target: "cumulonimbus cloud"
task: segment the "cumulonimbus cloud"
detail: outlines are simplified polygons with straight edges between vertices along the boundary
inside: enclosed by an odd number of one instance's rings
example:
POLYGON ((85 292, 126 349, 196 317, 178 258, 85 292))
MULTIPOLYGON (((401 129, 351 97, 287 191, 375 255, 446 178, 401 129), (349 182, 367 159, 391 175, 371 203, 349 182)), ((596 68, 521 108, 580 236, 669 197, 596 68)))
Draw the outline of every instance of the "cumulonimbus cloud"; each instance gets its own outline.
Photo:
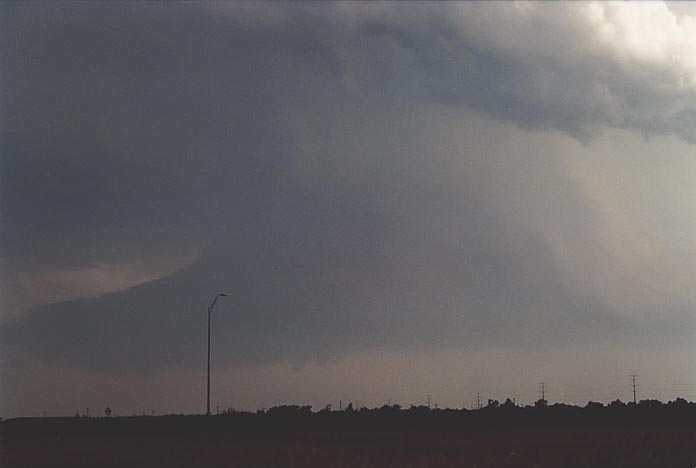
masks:
POLYGON ((467 2, 453 4, 403 5, 375 8, 365 5, 345 5, 340 8, 351 34, 344 34, 337 54, 348 76, 362 85, 383 83, 398 96, 409 93, 451 104, 461 103, 531 129, 553 129, 568 133, 585 142, 607 127, 635 129, 646 134, 673 133, 690 142, 696 140, 696 17, 674 14, 662 2, 560 2, 555 4, 527 2, 482 3, 467 2), (367 47, 374 53, 363 53, 367 47))
POLYGON ((562 283, 551 251, 539 231, 501 210, 499 200, 523 197, 541 190, 559 206, 544 222, 565 223, 580 237, 593 215, 583 198, 537 148, 520 149, 530 181, 511 189, 500 174, 517 167, 509 154, 490 154, 489 147, 505 133, 500 126, 487 130, 479 118, 461 119, 460 111, 484 114, 526 129, 560 131, 587 142, 610 126, 649 133, 672 133, 694 142, 694 19, 674 16, 664 5, 544 3, 489 4, 261 4, 167 5, 105 6, 121 13, 106 16, 93 6, 69 13, 61 5, 46 8, 47 25, 31 35, 13 28, 18 48, 2 48, 14 92, 2 96, 14 118, 2 130, 3 237, 15 240, 3 255, 25 261, 70 265, 119 261, 119 249, 138 245, 138 229, 181 230, 189 224, 208 232, 197 239, 209 252, 182 272, 117 293, 34 308, 4 329, 4 340, 44 359, 65 359, 94 369, 191 365, 204 340, 201 318, 209 296, 222 289, 230 293, 230 313, 217 315, 225 363, 279 358, 304 359, 353 349, 506 342, 522 344, 620 332, 611 309, 595 297, 582 295, 562 283), (42 259, 29 254, 35 239, 51 254, 57 252, 44 237, 57 226, 73 230, 100 228, 106 249, 87 245, 42 259), (125 227, 136 231, 120 246, 113 233, 125 227), (647 24, 653 40, 640 32, 647 24))

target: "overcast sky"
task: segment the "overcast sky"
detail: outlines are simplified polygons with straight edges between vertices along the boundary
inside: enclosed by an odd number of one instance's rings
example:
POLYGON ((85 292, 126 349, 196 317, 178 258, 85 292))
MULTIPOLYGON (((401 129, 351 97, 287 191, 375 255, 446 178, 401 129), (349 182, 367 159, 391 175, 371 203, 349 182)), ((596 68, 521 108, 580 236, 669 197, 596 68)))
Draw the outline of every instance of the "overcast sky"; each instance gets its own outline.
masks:
POLYGON ((472 406, 479 391, 483 397, 534 402, 540 381, 546 382, 549 400, 577 403, 631 398, 629 374, 639 374, 640 398, 696 397, 696 5, 687 3, 506 2, 464 3, 208 3, 4 2, 0 10, 0 416, 66 414, 111 406, 119 414, 205 410, 206 309, 217 292, 226 292, 213 313, 213 406, 252 409, 286 403, 323 405, 343 402, 424 404, 427 393, 443 406, 472 406))

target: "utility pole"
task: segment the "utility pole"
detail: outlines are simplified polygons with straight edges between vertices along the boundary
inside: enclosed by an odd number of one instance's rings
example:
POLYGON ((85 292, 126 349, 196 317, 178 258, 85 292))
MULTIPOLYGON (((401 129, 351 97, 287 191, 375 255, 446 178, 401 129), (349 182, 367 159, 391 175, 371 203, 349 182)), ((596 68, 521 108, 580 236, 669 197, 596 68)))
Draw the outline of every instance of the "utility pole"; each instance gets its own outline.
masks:
POLYGON ((476 394, 476 401, 477 401, 476 405, 476 409, 479 410, 481 409, 480 393, 478 391, 476 394))
POLYGON ((546 395, 546 386, 545 382, 541 382, 540 385, 540 390, 541 398, 542 402, 546 403, 545 393, 546 395))
POLYGON ((207 337, 207 397, 206 416, 210 416, 210 352, 210 321, 211 313, 219 297, 226 297, 226 294, 220 293, 215 296, 215 297, 211 305, 208 309, 208 315, 207 328, 208 332, 207 337))
POLYGON ((636 389, 637 385, 636 380, 637 375, 636 374, 632 374, 630 375, 632 382, 633 402, 635 404, 637 403, 636 394, 636 389))

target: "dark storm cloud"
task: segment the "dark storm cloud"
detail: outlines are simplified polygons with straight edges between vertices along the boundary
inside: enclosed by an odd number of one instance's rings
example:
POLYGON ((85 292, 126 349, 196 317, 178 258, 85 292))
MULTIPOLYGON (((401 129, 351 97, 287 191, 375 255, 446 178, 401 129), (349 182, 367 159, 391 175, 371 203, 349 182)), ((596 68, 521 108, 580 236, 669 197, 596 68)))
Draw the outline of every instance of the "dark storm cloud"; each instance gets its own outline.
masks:
MULTIPOLYGON (((471 167, 454 186, 446 183, 446 171, 455 169, 440 155, 431 154, 430 174, 442 183, 407 176, 420 174, 421 168, 405 160, 418 154, 386 153, 388 161, 398 161, 399 174, 358 171, 351 162, 352 172, 320 172, 330 183, 314 188, 314 193, 290 212, 295 221, 278 234, 278 223, 261 230, 258 224, 248 233, 230 230, 227 240, 190 268, 172 276, 98 299, 67 302, 31 310, 5 331, 5 343, 21 345, 44 360, 63 359, 88 367, 102 369, 138 368, 150 370, 162 366, 197 365, 205 338, 205 307, 215 293, 223 290, 230 295, 218 304, 214 316, 217 365, 283 359, 298 360, 335 356, 355 349, 414 348, 451 344, 475 346, 505 342, 526 345, 576 340, 579 335, 593 333, 600 340, 617 332, 617 320, 608 315, 602 305, 568 291, 560 282, 551 253, 535 235, 516 223, 511 224, 482 200, 482 188, 490 183, 485 172, 471 167)), ((367 138, 369 123, 354 123, 353 132, 367 138)), ((371 161, 389 148, 377 148, 364 156, 371 161)), ((570 197, 561 204, 582 216, 570 197)), ((330 165, 346 165, 342 157, 330 165)))
POLYGON ((221 214, 215 204, 222 194, 263 200, 264 190, 288 163, 286 122, 294 108, 310 109, 322 101, 335 100, 338 114, 344 101, 359 96, 395 102, 421 101, 465 105, 531 129, 558 129, 585 140, 608 125, 635 127, 646 132, 674 131, 687 138, 693 129, 693 91, 666 92, 658 79, 679 79, 656 67, 635 68, 640 78, 612 62, 613 55, 581 51, 582 36, 593 32, 582 18, 582 9, 554 6, 526 11, 511 5, 395 5, 375 7, 360 5, 128 5, 54 5, 5 5, 8 27, 4 34, 3 61, 2 208, 4 224, 176 224, 207 223, 221 214), (667 120, 654 113, 660 102, 675 115, 667 120), (541 28, 549 37, 540 42, 536 29, 541 28))
MULTIPOLYGON (((641 111, 659 98, 648 84, 615 71, 603 76, 604 58, 584 57, 554 64, 563 53, 533 45, 519 50, 489 39, 486 24, 532 36, 536 24, 578 40, 582 27, 556 28, 551 21, 558 12, 519 19, 512 6, 450 5, 361 5, 114 4, 2 5, 8 27, 4 33, 0 185, 3 257, 13 261, 74 267, 101 261, 116 264, 159 243, 155 237, 118 235, 122 230, 195 228, 208 253, 192 266, 176 274, 117 293, 34 308, 3 329, 3 340, 43 359, 63 359, 96 369, 151 368, 199 363, 206 303, 219 290, 231 295, 215 309, 222 363, 332 356, 352 349, 508 342, 521 344, 609 338, 627 326, 607 305, 562 283, 552 250, 534 227, 506 213, 495 200, 532 195, 538 186, 558 203, 546 222, 567 223, 582 237, 593 223, 593 213, 552 162, 530 156, 521 166, 507 155, 484 155, 487 143, 431 108, 471 109, 528 129, 557 129, 585 141, 607 125, 666 132, 675 115, 660 116, 651 128, 641 111), (533 175, 521 192, 506 186, 500 175, 510 169, 533 175), (468 151, 456 136, 465 132, 468 151), (46 236, 58 232, 53 246, 46 236)), ((670 96, 680 115, 690 112, 688 97, 670 96)), ((691 139, 689 120, 676 133, 691 139)), ((177 254, 174 240, 163 247, 165 253, 177 254)))
MULTIPOLYGON (((144 6, 134 13, 129 5, 58 5, 5 6, 18 17, 2 52, 7 75, 3 104, 2 164, 0 168, 4 250, 8 257, 31 255, 31 249, 10 249, 24 244, 28 236, 44 237, 46 230, 61 229, 179 226, 224 224, 253 216, 272 196, 266 189, 275 186, 277 173, 287 165, 286 134, 279 124, 280 108, 293 100, 292 89, 305 94, 313 82, 302 77, 290 57, 301 56, 303 72, 312 73, 317 81, 331 71, 330 60, 317 61, 322 54, 321 44, 310 44, 311 35, 303 29, 280 31, 277 38, 258 31, 232 29, 194 6, 178 5, 175 13, 159 6, 144 6), (235 208, 221 207, 221 199, 232 200, 235 208)), ((75 257, 64 259, 74 264, 75 257)))
MULTIPOLYGON (((19 56, 6 60, 14 66, 10 75, 19 83, 3 107, 9 121, 3 136, 3 212, 7 222, 62 224, 178 224, 208 220, 212 213, 205 206, 220 183, 239 186, 250 178, 266 176, 274 170, 264 170, 263 164, 282 165, 277 139, 282 138, 269 111, 275 84, 273 77, 259 71, 265 60, 273 60, 271 48, 260 43, 252 53, 231 33, 209 21, 201 25, 196 9, 190 21, 138 20, 134 15, 94 16, 62 6, 29 24, 16 51, 19 56), (225 180, 219 172, 234 178, 225 180)), ((101 7, 86 5, 87 10, 101 11, 101 7)))

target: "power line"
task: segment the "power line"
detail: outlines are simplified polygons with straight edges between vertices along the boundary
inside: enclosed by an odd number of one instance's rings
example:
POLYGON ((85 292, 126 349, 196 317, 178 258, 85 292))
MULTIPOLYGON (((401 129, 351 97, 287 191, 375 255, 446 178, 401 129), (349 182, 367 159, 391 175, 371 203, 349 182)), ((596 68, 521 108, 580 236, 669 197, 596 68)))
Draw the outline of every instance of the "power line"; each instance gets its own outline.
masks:
POLYGON ((540 385, 540 390, 541 400, 544 404, 546 401, 546 384, 545 382, 541 382, 540 385))

